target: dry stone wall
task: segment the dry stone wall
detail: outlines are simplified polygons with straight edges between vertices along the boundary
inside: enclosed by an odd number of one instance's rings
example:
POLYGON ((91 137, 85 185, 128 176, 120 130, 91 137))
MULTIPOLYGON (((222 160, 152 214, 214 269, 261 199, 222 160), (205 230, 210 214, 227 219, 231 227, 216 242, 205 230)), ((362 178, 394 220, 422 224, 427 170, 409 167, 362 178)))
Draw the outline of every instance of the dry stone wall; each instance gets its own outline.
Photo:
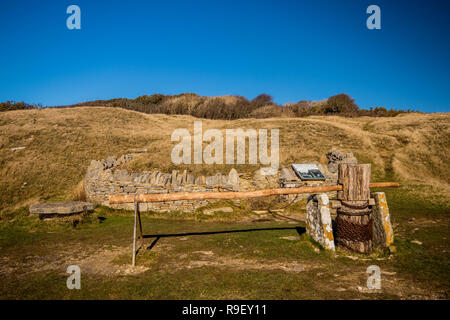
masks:
MULTIPOLYGON (((239 175, 235 169, 231 170, 228 175, 217 174, 213 176, 195 176, 185 171, 181 172, 174 171, 170 173, 156 171, 146 171, 138 173, 128 172, 120 167, 147 150, 144 149, 118 157, 109 157, 103 160, 93 160, 87 170, 84 182, 84 187, 88 201, 95 203, 118 208, 133 209, 133 204, 109 205, 109 196, 142 193, 203 192, 226 191, 244 191, 271 188, 293 188, 305 186, 320 186, 337 184, 337 173, 333 172, 338 163, 347 162, 357 162, 351 153, 344 154, 337 150, 333 150, 327 153, 328 167, 319 163, 316 164, 327 179, 323 181, 303 181, 299 178, 291 167, 283 168, 274 176, 262 176, 258 170, 251 179, 240 179, 239 175)), ((192 211, 215 200, 181 200, 173 201, 139 204, 142 211, 192 211)), ((307 198, 309 194, 280 195, 282 201, 295 202, 307 198)), ((326 194, 330 197, 335 197, 336 192, 330 192, 326 194)))
MULTIPOLYGON (((127 204, 109 205, 109 197, 112 195, 119 195, 141 193, 149 194, 154 193, 191 192, 237 191, 240 189, 240 179, 236 170, 232 169, 227 176, 220 173, 213 176, 193 176, 185 171, 181 173, 174 170, 172 173, 165 173, 157 171, 146 171, 139 173, 131 172, 118 168, 132 159, 137 154, 127 154, 119 158, 113 157, 109 157, 105 160, 93 160, 87 170, 84 182, 84 187, 88 201, 95 203, 118 208, 133 209, 133 203, 127 204)), ((140 209, 144 211, 150 210, 155 211, 192 211, 211 202, 210 200, 181 200, 177 201, 146 203, 140 204, 140 209)))

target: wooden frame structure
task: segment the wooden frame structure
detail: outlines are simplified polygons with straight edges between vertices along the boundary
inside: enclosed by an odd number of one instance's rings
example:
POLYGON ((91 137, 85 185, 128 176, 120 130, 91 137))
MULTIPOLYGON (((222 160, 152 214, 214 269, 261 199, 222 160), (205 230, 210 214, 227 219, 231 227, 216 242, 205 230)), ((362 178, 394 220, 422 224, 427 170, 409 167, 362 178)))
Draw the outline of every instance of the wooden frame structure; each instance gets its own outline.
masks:
MULTIPOLYGON (((132 265, 135 266, 137 227, 138 229, 142 247, 143 242, 142 225, 139 207, 139 202, 156 202, 184 200, 225 199, 243 199, 276 195, 299 194, 307 194, 338 191, 338 201, 335 201, 335 207, 338 208, 338 216, 348 223, 340 225, 352 225, 359 224, 365 226, 368 218, 366 212, 353 214, 360 208, 366 209, 373 202, 370 198, 370 188, 400 187, 399 183, 395 182, 387 182, 369 183, 370 179, 370 164, 340 164, 338 174, 338 184, 330 186, 268 189, 252 191, 236 192, 185 192, 162 194, 143 194, 111 195, 109 201, 110 204, 134 203, 135 211, 134 217, 133 240, 133 248, 132 265)), ((347 248, 360 252, 367 253, 371 251, 371 242, 365 241, 351 240, 351 235, 346 234, 341 229, 341 237, 337 237, 338 242, 344 243, 347 248)), ((336 228, 339 230, 339 223, 336 228)))

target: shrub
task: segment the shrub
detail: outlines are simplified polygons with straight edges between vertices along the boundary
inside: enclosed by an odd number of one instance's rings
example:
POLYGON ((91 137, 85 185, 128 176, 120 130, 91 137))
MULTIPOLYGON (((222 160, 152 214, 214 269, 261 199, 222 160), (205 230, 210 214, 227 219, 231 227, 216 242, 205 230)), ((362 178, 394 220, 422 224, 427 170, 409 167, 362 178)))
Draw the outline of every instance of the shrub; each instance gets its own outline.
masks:
POLYGON ((274 105, 267 105, 252 111, 250 115, 250 117, 257 118, 262 118, 279 117, 283 115, 283 107, 278 106, 274 105))
POLYGON ((328 98, 324 111, 325 114, 333 114, 354 115, 358 115, 359 107, 354 103, 354 99, 352 99, 349 95, 342 93, 328 98))
MULTIPOLYGON (((63 107, 90 106, 97 106, 118 107, 150 114, 158 113, 172 115, 176 114, 183 115, 191 115, 199 118, 231 120, 251 117, 258 118, 279 117, 283 116, 290 117, 304 117, 312 115, 339 115, 349 117, 357 116, 392 117, 402 113, 414 112, 408 109, 407 111, 388 109, 384 107, 372 107, 368 110, 360 109, 349 95, 342 93, 320 101, 310 101, 302 100, 296 103, 292 103, 281 106, 273 102, 272 96, 262 93, 250 101, 244 97, 232 95, 213 97, 206 97, 191 93, 183 93, 176 95, 170 95, 156 94, 139 96, 135 99, 119 98, 107 100, 98 100, 85 102, 63 107)), ((38 108, 43 106, 29 104, 22 102, 7 101, 0 104, 0 111, 5 111, 38 108)))
POLYGON ((267 105, 273 105, 273 97, 267 94, 260 94, 251 101, 251 104, 256 108, 254 109, 267 105))
POLYGON ((43 107, 39 104, 30 104, 23 102, 7 101, 5 102, 0 102, 0 112, 6 111, 19 110, 31 109, 43 107))

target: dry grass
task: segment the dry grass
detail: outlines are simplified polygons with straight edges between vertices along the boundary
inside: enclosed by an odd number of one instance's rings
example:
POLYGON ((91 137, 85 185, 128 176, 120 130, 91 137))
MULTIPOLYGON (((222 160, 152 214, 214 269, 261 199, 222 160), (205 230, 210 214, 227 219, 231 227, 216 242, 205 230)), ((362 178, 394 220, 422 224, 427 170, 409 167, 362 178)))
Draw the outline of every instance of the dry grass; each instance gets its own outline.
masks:
MULTIPOLYGON (((77 189, 91 160, 105 158, 111 155, 121 155, 135 148, 147 148, 150 152, 141 156, 129 164, 129 169, 136 170, 157 168, 164 171, 187 168, 194 173, 228 172, 231 166, 224 165, 216 166, 199 165, 175 167, 170 160, 171 148, 176 144, 169 139, 175 128, 187 128, 192 134, 194 117, 186 116, 149 115, 117 108, 87 107, 77 108, 32 110, 4 112, 0 114, 0 209, 2 213, 41 200, 60 200, 72 198, 81 191, 77 189), (11 147, 27 147, 13 152, 11 147)), ((434 194, 442 195, 444 201, 448 200, 450 175, 450 165, 447 159, 450 142, 450 114, 406 114, 391 118, 350 118, 317 116, 304 118, 241 119, 232 121, 216 120, 203 120, 203 130, 214 128, 222 130, 236 128, 250 129, 280 128, 280 162, 285 165, 295 162, 314 161, 326 162, 325 153, 332 148, 354 153, 361 161, 373 163, 373 180, 396 179, 407 185, 425 186, 422 196, 434 194)), ((251 173, 258 166, 238 165, 237 171, 251 173)))

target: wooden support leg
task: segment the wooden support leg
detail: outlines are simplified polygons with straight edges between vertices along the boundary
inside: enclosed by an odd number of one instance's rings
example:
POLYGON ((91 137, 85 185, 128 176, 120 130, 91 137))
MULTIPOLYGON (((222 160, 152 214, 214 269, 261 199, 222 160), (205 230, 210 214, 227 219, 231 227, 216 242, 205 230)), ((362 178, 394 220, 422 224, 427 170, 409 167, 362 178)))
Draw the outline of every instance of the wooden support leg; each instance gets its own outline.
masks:
POLYGON ((137 205, 136 196, 135 198, 134 205, 135 209, 134 220, 133 237, 133 244, 132 260, 132 264, 133 268, 135 266, 136 250, 136 236, 137 218, 137 205))
POLYGON ((141 241, 140 243, 140 247, 144 246, 143 245, 143 235, 142 226, 141 217, 140 213, 139 202, 137 202, 137 214, 139 230, 139 236, 141 241))

